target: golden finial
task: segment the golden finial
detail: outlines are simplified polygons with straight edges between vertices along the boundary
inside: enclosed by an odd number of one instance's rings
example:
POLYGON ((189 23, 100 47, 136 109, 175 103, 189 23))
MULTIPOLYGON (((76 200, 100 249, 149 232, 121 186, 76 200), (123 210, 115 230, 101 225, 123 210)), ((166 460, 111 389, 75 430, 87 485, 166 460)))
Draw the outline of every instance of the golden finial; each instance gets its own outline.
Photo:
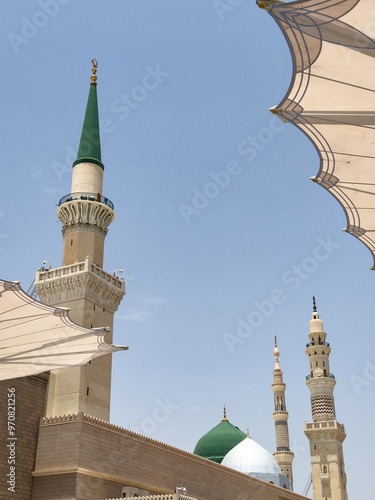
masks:
POLYGON ((226 412, 226 407, 224 404, 224 415, 222 421, 227 421, 226 412))
POLYGON ((247 438, 251 437, 249 435, 249 428, 247 428, 247 438))
POLYGON ((274 336, 275 342, 275 348, 277 348, 277 339, 276 335, 274 336))
POLYGON ((94 57, 91 61, 93 66, 91 80, 90 85, 97 85, 96 80, 97 82, 97 77, 96 75, 98 64, 97 60, 94 57))

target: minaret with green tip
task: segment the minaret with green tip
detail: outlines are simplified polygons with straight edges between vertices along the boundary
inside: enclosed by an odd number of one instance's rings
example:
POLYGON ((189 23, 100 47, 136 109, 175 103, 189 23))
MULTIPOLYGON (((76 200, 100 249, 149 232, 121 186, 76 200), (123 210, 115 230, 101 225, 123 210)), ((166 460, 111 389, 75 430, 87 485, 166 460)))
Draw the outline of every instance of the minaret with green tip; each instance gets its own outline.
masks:
POLYGON ((101 161, 101 156, 96 76, 97 62, 93 59, 93 73, 91 79, 89 94, 77 157, 73 165, 71 193, 60 200, 59 207, 57 214, 63 225, 62 232, 64 237, 63 256, 63 265, 68 265, 84 260, 88 255, 96 265, 103 266, 104 241, 109 225, 114 219, 114 207, 111 201, 102 196, 104 166, 101 161))
POLYGON ((99 118, 97 96, 96 86, 97 76, 96 78, 97 64, 96 59, 93 59, 93 73, 91 77, 91 81, 85 116, 76 160, 73 164, 73 168, 77 164, 90 162, 99 165, 104 171, 104 167, 101 161, 100 132, 99 129, 99 118))
MULTIPOLYGON (((110 224, 114 219, 114 204, 102 194, 104 166, 101 161, 101 156, 96 76, 97 62, 93 59, 93 67, 87 104, 77 158, 73 165, 71 192, 61 199, 57 211, 57 216, 62 223, 63 245, 62 267, 48 270, 40 269, 35 278, 35 287, 42 302, 58 307, 66 307, 70 309, 70 317, 78 324, 89 328, 108 327, 107 341, 112 343, 113 316, 125 293, 125 281, 103 270, 104 241, 110 224)), ((111 381, 111 354, 93 360, 84 366, 52 371, 50 374, 46 405, 46 416, 51 417, 82 412, 107 421, 109 420, 111 381)))

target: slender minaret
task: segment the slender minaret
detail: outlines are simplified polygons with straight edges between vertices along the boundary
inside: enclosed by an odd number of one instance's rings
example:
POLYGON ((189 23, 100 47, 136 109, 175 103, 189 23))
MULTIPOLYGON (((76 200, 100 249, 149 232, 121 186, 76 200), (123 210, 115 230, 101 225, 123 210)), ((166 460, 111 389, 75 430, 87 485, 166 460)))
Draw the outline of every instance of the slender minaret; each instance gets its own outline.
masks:
POLYGON ((283 373, 280 368, 279 361, 279 350, 277 346, 277 340, 275 335, 275 346, 274 350, 275 366, 273 373, 273 381, 272 388, 274 395, 274 408, 273 417, 275 421, 276 445, 276 450, 273 455, 281 470, 283 475, 289 478, 291 491, 293 489, 293 480, 292 463, 294 458, 294 454, 289 447, 289 442, 288 419, 289 415, 286 409, 285 396, 286 385, 283 381, 283 373))
MULTIPOLYGON (((61 198, 57 211, 57 216, 62 223, 63 245, 62 267, 54 269, 41 269, 36 273, 35 287, 42 302, 59 307, 69 307, 70 317, 78 324, 89 328, 110 327, 106 341, 112 342, 113 316, 125 293, 125 281, 117 277, 117 272, 110 274, 103 270, 104 241, 109 225, 114 220, 114 207, 111 201, 102 195, 103 175, 104 167, 101 161, 101 155, 96 80, 97 63, 94 58, 89 94, 77 158, 73 165, 71 193, 61 198)), ((46 404, 46 416, 57 416, 81 412, 109 421, 111 381, 111 354, 95 358, 85 366, 55 370, 50 373, 46 404)))
POLYGON ((306 347, 306 353, 309 357, 310 373, 306 378, 306 382, 311 394, 312 423, 305 423, 305 433, 310 443, 310 449, 312 472, 313 500, 347 500, 346 479, 342 444, 346 436, 344 425, 338 423, 336 419, 333 391, 336 383, 334 376, 330 371, 329 364, 330 345, 326 341, 326 334, 323 329, 323 322, 319 319, 314 296, 313 299, 313 311, 310 325, 309 342, 306 347))

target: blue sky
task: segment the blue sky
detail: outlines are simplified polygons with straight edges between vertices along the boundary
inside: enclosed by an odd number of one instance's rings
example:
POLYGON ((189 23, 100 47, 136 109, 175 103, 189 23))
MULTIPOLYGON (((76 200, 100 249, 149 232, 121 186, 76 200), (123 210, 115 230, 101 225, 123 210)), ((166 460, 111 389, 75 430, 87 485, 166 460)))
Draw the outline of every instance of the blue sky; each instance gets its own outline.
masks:
POLYGON ((0 103, 2 197, 0 201, 1 278, 20 281, 26 291, 45 258, 55 267, 61 266, 62 239, 55 211, 59 198, 70 192, 71 168, 80 135, 89 87, 92 56, 98 60, 98 94, 102 132, 102 159, 105 166, 103 194, 114 201, 116 216, 106 239, 104 268, 109 272, 123 267, 128 290, 115 319, 115 343, 129 344, 131 350, 113 355, 112 422, 192 452, 198 439, 221 420, 224 403, 230 420, 272 453, 275 448, 272 393, 273 337, 277 335, 286 389, 291 445, 296 455, 294 462, 295 491, 302 493, 310 472, 308 442, 303 432, 304 421, 312 419, 305 378, 310 369, 305 351, 314 294, 332 349, 330 364, 337 381, 335 392, 337 420, 345 425, 348 436, 344 444, 349 497, 368 500, 373 450, 363 444, 373 443, 375 356, 373 336, 375 290, 371 255, 361 243, 340 230, 347 224, 341 208, 328 193, 308 179, 319 170, 319 159, 312 144, 295 127, 277 120, 268 110, 281 101, 289 86, 292 65, 287 45, 273 20, 251 0, 223 0, 224 10, 213 0, 4 1, 0 5, 1 58, 0 103))

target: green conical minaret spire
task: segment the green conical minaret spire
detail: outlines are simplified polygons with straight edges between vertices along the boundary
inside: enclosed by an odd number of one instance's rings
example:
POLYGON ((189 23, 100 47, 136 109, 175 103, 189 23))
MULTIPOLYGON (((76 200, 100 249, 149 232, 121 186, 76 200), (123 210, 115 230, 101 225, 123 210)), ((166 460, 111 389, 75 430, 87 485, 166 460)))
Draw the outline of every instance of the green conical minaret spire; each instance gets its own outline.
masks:
POLYGON ((73 164, 73 168, 76 164, 87 162, 94 163, 105 169, 101 161, 100 134, 99 129, 99 121, 97 97, 96 85, 96 73, 98 65, 96 59, 92 59, 92 64, 93 66, 89 93, 86 110, 79 147, 77 156, 77 160, 73 164))

